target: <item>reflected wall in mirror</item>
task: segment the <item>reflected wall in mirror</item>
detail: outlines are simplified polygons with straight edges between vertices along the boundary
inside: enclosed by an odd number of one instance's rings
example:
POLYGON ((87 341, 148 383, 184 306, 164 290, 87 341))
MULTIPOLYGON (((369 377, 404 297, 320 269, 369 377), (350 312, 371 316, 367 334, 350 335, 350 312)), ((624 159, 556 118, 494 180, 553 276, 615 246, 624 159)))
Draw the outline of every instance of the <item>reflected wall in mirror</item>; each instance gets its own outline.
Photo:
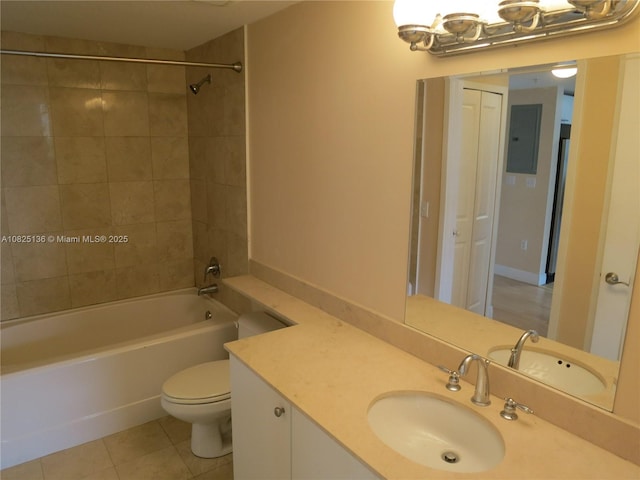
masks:
POLYGON ((549 65, 451 78, 418 80, 414 188, 406 324, 506 365, 510 351, 524 331, 535 330, 541 335, 538 342, 527 341, 520 359, 519 371, 611 411, 640 243, 640 185, 638 91, 640 54, 567 61, 578 65, 577 77, 556 80, 549 65), (507 168, 509 151, 527 152, 536 147, 535 173, 518 173, 507 168), (436 300, 462 308, 455 311, 456 324, 423 315, 422 307, 436 300))

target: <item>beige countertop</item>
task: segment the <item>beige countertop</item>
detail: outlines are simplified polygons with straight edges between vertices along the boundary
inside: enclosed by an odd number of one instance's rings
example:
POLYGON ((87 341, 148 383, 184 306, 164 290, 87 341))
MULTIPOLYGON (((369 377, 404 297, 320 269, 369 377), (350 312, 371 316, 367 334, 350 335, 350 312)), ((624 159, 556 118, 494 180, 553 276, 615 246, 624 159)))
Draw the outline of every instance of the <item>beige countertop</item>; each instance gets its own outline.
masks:
POLYGON ((640 479, 640 467, 592 444, 533 415, 522 414, 517 421, 509 422, 498 416, 504 401, 494 396, 489 407, 477 407, 469 401, 475 387, 463 380, 461 392, 451 392, 445 389, 447 376, 435 367, 259 280, 246 276, 225 281, 226 285, 241 292, 266 308, 295 323, 292 327, 226 344, 228 351, 238 358, 378 475, 390 479, 460 478, 497 479, 640 479), (372 402, 379 397, 393 391, 417 391, 432 392, 468 407, 491 422, 502 434, 506 450, 504 459, 496 468, 476 474, 463 474, 431 469, 412 462, 385 445, 373 432, 367 423, 367 412, 372 402))

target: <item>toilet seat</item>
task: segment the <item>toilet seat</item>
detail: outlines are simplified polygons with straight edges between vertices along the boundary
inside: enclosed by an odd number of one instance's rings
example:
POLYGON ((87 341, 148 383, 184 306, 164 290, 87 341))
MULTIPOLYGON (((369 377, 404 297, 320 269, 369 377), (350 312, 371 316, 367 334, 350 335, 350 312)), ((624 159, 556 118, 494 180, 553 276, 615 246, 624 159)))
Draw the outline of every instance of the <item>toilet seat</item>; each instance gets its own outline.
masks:
POLYGON ((170 377, 162 386, 162 395, 165 400, 172 403, 188 405, 215 403, 230 399, 230 385, 229 360, 220 360, 200 364, 186 369, 170 377))

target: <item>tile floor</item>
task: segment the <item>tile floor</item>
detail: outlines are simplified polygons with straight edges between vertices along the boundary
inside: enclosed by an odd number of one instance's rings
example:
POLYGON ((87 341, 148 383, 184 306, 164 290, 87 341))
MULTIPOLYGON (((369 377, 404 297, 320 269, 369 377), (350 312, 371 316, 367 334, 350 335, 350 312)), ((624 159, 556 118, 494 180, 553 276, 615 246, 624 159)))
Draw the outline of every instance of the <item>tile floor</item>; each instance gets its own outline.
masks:
POLYGON ((168 416, 76 447, 45 456, 1 471, 0 478, 4 480, 233 480, 232 454, 215 459, 204 459, 194 456, 190 450, 190 425, 168 416))

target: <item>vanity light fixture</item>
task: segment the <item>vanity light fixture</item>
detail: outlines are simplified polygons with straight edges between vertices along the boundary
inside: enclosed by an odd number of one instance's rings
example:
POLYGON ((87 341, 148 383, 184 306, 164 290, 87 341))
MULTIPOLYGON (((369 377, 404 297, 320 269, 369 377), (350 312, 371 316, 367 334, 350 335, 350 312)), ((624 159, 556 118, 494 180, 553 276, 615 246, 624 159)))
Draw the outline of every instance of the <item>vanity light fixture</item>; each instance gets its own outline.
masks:
POLYGON ((489 47, 496 47, 613 27, 622 24, 640 11, 640 0, 430 0, 395 0, 393 13, 399 37, 409 43, 411 51, 424 51, 441 56, 472 51, 489 47))

